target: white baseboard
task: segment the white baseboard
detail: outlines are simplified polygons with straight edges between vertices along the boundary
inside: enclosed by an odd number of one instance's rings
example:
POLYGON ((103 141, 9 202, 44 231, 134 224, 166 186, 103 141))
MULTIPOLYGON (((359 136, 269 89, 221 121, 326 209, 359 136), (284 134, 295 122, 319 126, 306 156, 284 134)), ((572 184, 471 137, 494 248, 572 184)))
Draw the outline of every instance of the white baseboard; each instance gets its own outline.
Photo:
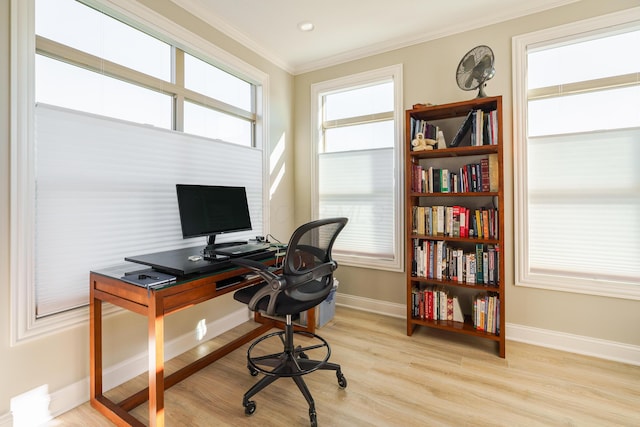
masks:
POLYGON ((636 346, 628 344, 549 330, 508 323, 506 326, 507 332, 506 339, 569 352, 591 356, 613 361, 640 366, 640 346, 636 346))
MULTIPOLYGON (((640 366, 640 346, 636 346, 617 342, 570 334, 520 325, 507 323, 506 328, 506 339, 564 351, 596 357, 608 360, 640 366)), ((360 310, 367 311, 398 318, 406 318, 406 305, 398 304, 338 293, 336 297, 336 304, 342 306, 360 310)))
POLYGON ((336 296, 336 305, 379 314, 397 318, 406 318, 406 305, 394 303, 362 297, 337 293, 336 296))

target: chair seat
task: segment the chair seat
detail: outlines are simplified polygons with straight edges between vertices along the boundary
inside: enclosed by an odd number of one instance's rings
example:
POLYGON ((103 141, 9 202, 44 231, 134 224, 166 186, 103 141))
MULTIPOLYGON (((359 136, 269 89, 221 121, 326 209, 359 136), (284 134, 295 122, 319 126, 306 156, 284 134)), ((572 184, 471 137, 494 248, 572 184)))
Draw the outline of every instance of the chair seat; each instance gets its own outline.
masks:
MULTIPOLYGON (((301 301, 288 296, 283 292, 277 295, 275 310, 275 314, 282 316, 290 314, 297 314, 313 308, 318 304, 316 300, 308 301, 301 301)), ((256 285, 241 289, 234 293, 234 299, 242 303, 247 304, 260 289, 269 285, 263 282, 256 285)), ((317 292, 324 286, 320 280, 315 280, 303 285, 298 288, 301 292, 317 292)), ((257 309, 261 311, 266 311, 269 300, 269 297, 264 297, 258 302, 257 309)))

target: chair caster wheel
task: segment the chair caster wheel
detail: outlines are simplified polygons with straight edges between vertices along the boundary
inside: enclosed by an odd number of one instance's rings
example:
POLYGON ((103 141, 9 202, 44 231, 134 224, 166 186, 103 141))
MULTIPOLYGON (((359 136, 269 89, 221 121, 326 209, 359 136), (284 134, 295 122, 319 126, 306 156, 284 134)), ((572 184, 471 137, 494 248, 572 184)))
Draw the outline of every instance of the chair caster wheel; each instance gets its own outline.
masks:
POLYGON ((301 351, 298 355, 299 358, 302 359, 309 359, 309 357, 306 353, 302 352, 301 351))
POLYGON ((248 401, 245 405, 245 411, 244 411, 246 416, 250 416, 254 414, 256 410, 256 403, 253 401, 248 401))
POLYGON ((251 376, 255 376, 254 377, 258 375, 259 371, 254 368, 251 366, 247 366, 248 369, 251 376))
POLYGON ((338 384, 341 389, 345 389, 346 388, 348 383, 345 377, 341 372, 337 372, 336 375, 338 380, 338 384))
POLYGON ((316 413, 311 411, 309 413, 310 419, 310 423, 311 427, 317 427, 318 424, 317 423, 316 413))

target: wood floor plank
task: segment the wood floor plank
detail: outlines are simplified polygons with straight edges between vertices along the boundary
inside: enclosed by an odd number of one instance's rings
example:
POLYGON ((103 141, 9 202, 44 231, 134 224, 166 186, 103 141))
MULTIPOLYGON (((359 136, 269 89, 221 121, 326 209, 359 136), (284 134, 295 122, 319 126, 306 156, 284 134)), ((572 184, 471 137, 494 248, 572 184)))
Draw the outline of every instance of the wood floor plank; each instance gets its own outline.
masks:
MULTIPOLYGON (((334 372, 320 371, 304 377, 315 400, 319 426, 402 426, 417 425, 444 426, 640 426, 640 367, 514 342, 507 342, 507 356, 504 360, 496 355, 496 343, 419 327, 411 337, 406 336, 405 320, 337 307, 335 319, 318 331, 332 346, 332 361, 341 364, 349 385, 345 390, 339 389, 334 372)), ((256 380, 246 369, 246 345, 169 389, 165 396, 166 426, 309 426, 307 404, 291 379, 280 379, 254 397, 258 407, 254 416, 246 417, 241 403, 243 394, 256 380)), ((108 426, 109 422, 86 403, 51 421, 47 426, 108 426)), ((244 327, 239 327, 167 363, 169 373, 241 334, 244 327)), ((105 393, 113 399, 125 397, 146 383, 146 374, 105 393)), ((148 415, 146 403, 131 412, 146 424, 148 415)))

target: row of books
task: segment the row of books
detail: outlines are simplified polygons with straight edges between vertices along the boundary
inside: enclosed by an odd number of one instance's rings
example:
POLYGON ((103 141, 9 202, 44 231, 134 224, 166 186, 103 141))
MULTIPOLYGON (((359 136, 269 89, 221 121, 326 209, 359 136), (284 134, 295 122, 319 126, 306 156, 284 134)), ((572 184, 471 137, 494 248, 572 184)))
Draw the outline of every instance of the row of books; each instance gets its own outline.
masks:
MULTIPOLYGON (((469 111, 453 138, 447 143, 447 147, 456 147, 460 145, 467 133, 471 132, 470 145, 474 146, 489 145, 498 145, 498 139, 497 133, 498 125, 498 119, 496 110, 486 112, 481 109, 478 109, 469 111)), ((436 140, 441 127, 422 119, 410 118, 410 140, 415 139, 418 133, 422 133, 425 138, 436 140)))
MULTIPOLYGON (((459 297, 448 292, 446 288, 441 286, 429 286, 422 288, 412 287, 412 309, 411 314, 413 319, 444 321, 464 322, 464 315, 461 308, 459 297)), ((500 336, 500 299, 498 294, 494 292, 484 292, 474 296, 473 303, 472 324, 475 329, 500 336)))
POLYGON ((475 244, 475 250, 466 252, 462 249, 451 247, 444 241, 433 241, 418 239, 413 239, 414 245, 411 276, 440 280, 446 280, 469 285, 481 284, 482 285, 497 286, 499 279, 499 269, 500 245, 491 245, 475 244))
POLYGON ((500 335, 500 299, 497 293, 491 292, 488 292, 475 295, 473 302, 473 324, 476 330, 483 331, 497 335, 500 335))
POLYGON ((412 230, 414 234, 429 236, 466 237, 485 239, 499 239, 499 210, 492 208, 471 209, 463 206, 448 206, 436 205, 434 206, 412 206, 412 230))
POLYGON ((469 112, 449 145, 451 147, 457 147, 468 132, 471 132, 470 143, 471 146, 493 145, 498 145, 498 138, 497 134, 498 124, 497 110, 493 110, 486 112, 481 109, 476 109, 469 112))
POLYGON ((412 288, 412 317, 417 319, 428 320, 444 320, 460 322, 464 322, 464 318, 458 297, 450 294, 445 287, 428 286, 421 289, 417 287, 412 288))
MULTIPOLYGON (((410 141, 416 138, 418 133, 422 133, 425 139, 430 139, 437 140, 437 136, 440 129, 438 126, 429 123, 425 120, 414 119, 412 116, 411 121, 411 136, 410 141)), ((438 147, 435 145, 434 149, 438 147)))
POLYGON ((493 192, 498 191, 499 179, 498 173, 499 167, 497 154, 491 154, 486 158, 481 159, 480 162, 467 164, 461 167, 455 172, 445 168, 441 169, 432 167, 427 167, 417 164, 412 164, 412 180, 411 187, 413 192, 424 193, 452 193, 475 192, 493 192))

